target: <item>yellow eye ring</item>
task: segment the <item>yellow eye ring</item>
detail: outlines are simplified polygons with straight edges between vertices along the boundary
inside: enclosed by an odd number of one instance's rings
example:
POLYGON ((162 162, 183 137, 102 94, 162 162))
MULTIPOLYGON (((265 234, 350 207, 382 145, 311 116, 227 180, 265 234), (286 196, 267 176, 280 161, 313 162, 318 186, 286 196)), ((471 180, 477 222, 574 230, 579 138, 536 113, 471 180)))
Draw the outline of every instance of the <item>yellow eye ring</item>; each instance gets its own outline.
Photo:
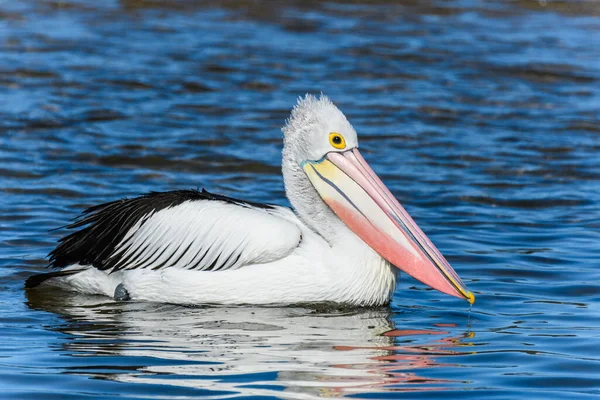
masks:
POLYGON ((329 139, 330 143, 334 148, 339 149, 343 149, 346 147, 346 143, 344 137, 340 134, 335 132, 331 132, 329 135, 329 139))

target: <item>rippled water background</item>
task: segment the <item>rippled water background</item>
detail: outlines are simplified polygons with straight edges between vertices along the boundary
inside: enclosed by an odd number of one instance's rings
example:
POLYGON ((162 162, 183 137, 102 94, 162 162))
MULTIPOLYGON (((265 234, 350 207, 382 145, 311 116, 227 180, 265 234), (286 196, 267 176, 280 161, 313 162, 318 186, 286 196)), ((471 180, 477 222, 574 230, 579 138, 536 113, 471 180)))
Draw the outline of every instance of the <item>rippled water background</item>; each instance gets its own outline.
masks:
POLYGON ((0 1, 0 390, 1 398, 165 398, 254 396, 296 398, 351 396, 363 398, 592 398, 600 395, 600 4, 592 1, 442 1, 298 2, 121 0, 117 1, 5 1, 0 1), (359 310, 284 308, 199 308, 143 303, 117 303, 109 299, 60 292, 24 291, 22 282, 29 274, 45 270, 46 256, 63 232, 52 231, 90 205, 152 190, 198 187, 248 199, 286 204, 280 172, 281 126, 299 94, 322 91, 331 96, 359 131, 362 153, 478 296, 472 311, 461 301, 430 290, 403 275, 390 308, 359 310))

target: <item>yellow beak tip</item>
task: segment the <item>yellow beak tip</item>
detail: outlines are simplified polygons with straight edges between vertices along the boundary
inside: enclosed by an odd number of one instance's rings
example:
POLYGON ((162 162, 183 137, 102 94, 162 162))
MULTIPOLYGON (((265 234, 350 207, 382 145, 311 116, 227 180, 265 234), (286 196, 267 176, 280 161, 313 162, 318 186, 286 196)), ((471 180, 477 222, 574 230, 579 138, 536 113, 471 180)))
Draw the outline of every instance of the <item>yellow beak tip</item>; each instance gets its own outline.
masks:
POLYGON ((475 297, 473 293, 469 291, 467 293, 467 300, 471 306, 472 305, 473 305, 475 301, 475 297))

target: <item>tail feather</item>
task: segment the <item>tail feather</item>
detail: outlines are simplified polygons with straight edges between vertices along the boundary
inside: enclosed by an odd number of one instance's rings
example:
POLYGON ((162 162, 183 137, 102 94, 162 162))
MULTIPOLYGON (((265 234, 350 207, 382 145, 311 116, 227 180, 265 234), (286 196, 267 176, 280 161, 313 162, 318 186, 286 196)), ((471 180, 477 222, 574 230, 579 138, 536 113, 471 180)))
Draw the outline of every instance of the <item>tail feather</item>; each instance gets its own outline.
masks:
POLYGON ((38 274, 30 276, 25 282, 25 288, 34 288, 38 286, 44 282, 50 279, 58 277, 62 277, 69 276, 80 272, 83 270, 77 269, 73 270, 65 270, 57 271, 46 273, 38 274))

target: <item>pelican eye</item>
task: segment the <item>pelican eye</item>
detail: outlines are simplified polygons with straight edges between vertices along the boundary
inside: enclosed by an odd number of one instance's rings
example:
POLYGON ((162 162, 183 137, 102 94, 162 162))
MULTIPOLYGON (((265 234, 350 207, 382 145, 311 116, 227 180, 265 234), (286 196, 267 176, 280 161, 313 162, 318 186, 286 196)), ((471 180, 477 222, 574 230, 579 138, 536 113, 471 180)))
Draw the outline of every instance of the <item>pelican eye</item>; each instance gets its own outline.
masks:
POLYGON ((344 137, 340 134, 335 132, 331 132, 333 133, 330 133, 329 138, 330 143, 334 148, 339 149, 343 149, 346 147, 346 143, 344 137))

